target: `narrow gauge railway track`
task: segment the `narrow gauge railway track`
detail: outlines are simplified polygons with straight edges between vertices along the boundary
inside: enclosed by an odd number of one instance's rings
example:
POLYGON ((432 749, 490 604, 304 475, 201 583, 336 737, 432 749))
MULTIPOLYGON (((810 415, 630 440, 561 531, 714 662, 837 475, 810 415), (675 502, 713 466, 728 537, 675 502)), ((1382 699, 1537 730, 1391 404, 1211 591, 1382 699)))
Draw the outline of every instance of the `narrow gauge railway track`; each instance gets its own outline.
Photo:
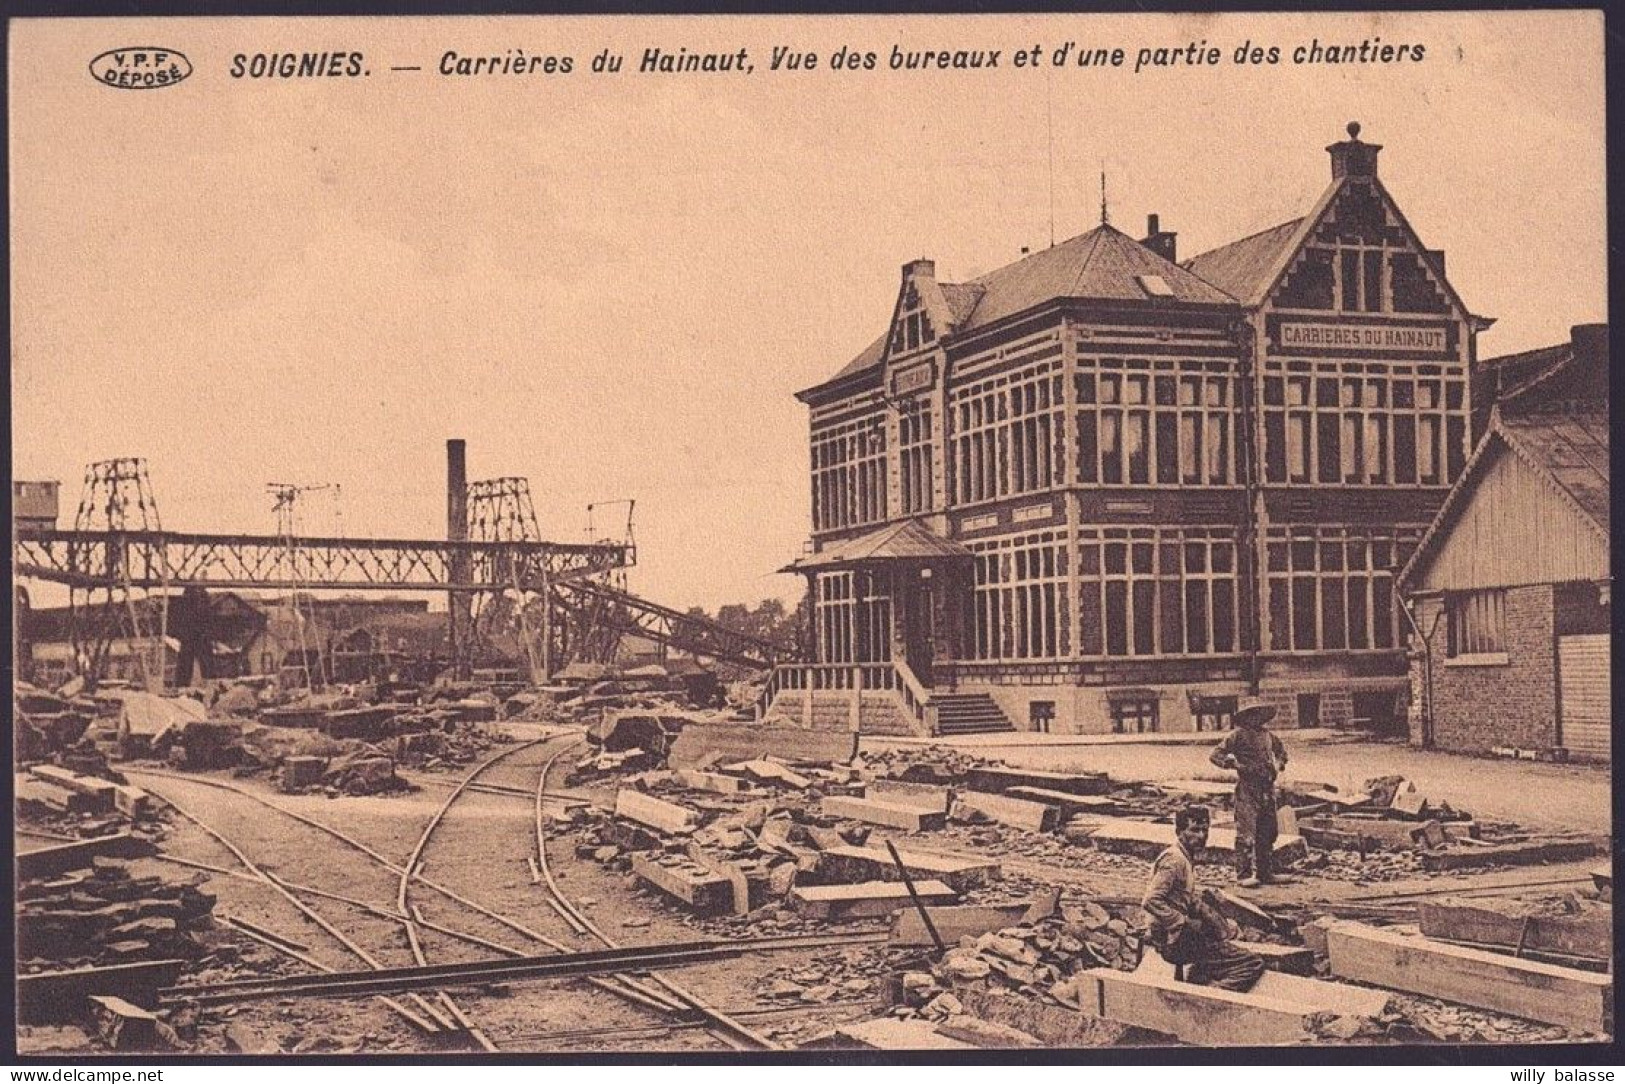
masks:
MULTIPOLYGON (((557 759, 582 741, 578 738, 562 745, 543 765, 538 775, 534 805, 536 862, 556 909, 576 926, 579 931, 590 935, 611 951, 621 948, 561 892, 547 857, 545 800, 549 773, 557 759)), ((777 1050, 779 1045, 734 1017, 708 1004, 669 978, 657 974, 650 977, 660 990, 687 1009, 710 1021, 713 1026, 707 1029, 716 1037, 733 1048, 743 1050, 777 1050)))
POLYGON ((722 960, 749 954, 798 951, 886 942, 888 933, 878 932, 790 936, 721 941, 711 940, 535 956, 501 960, 270 978, 254 978, 172 987, 160 992, 164 1003, 193 1002, 204 1005, 301 996, 357 996, 434 987, 566 978, 628 970, 649 970, 722 960))

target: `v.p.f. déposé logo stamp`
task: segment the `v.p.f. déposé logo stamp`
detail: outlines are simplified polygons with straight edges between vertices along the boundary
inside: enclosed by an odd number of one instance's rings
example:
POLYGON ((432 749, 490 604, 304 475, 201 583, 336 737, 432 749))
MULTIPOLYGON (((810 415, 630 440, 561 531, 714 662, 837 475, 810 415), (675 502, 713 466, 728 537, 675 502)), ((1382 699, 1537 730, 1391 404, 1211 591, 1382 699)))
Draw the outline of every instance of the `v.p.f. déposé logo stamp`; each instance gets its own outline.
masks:
POLYGON ((176 50, 149 46, 138 46, 111 50, 100 54, 90 61, 89 70, 98 83, 118 89, 157 89, 175 85, 190 76, 193 70, 192 64, 184 54, 176 50))

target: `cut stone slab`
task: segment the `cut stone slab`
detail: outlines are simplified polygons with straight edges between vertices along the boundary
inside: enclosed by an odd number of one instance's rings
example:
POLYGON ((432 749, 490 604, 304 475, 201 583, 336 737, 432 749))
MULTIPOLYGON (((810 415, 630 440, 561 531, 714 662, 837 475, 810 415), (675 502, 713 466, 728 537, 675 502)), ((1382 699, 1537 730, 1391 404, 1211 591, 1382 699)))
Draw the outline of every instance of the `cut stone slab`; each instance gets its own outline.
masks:
POLYGON ((56 812, 72 814, 100 814, 108 811, 109 805, 94 796, 63 789, 39 779, 19 775, 14 778, 14 799, 20 805, 42 806, 56 812))
POLYGON ((1402 821, 1344 816, 1313 816, 1299 819, 1299 832, 1309 844, 1316 847, 1359 850, 1392 849, 1408 850, 1427 845, 1430 838, 1447 840, 1473 836, 1477 832, 1474 822, 1402 821))
POLYGON ((875 780, 866 784, 863 796, 867 799, 893 805, 898 805, 946 814, 950 808, 954 791, 948 787, 894 780, 875 780))
POLYGON ((916 808, 845 796, 828 796, 821 801, 820 811, 823 815, 851 819, 910 832, 940 830, 945 826, 946 818, 943 814, 930 812, 916 808))
MULTIPOLYGON (((1174 827, 1170 824, 1114 819, 1090 826, 1092 843, 1098 849, 1114 853, 1126 853, 1152 859, 1175 843, 1174 827)), ((1207 861, 1228 861, 1234 856, 1235 832, 1233 828, 1214 827, 1210 829, 1207 844, 1200 858, 1207 861)), ((1273 853, 1284 862, 1297 861, 1307 856, 1307 848, 1301 836, 1277 836, 1273 853)))
POLYGON ((282 761, 280 784, 283 791, 292 792, 319 784, 326 769, 326 761, 322 758, 311 756, 288 756, 282 761))
POLYGON ((1311 977, 1314 972, 1314 952, 1307 947, 1281 945, 1267 942, 1255 942, 1239 940, 1232 943, 1263 958, 1266 967, 1271 971, 1292 975, 1311 977))
POLYGON ((674 768, 707 766, 701 762, 713 756, 711 763, 757 759, 770 755, 794 762, 829 765, 850 762, 857 754, 858 734, 854 731, 834 731, 753 724, 692 724, 684 727, 668 751, 668 765, 674 768))
POLYGON ((96 995, 89 998, 90 1016, 98 1037, 104 1045, 113 1050, 149 1050, 158 1044, 157 1016, 116 996, 96 995))
POLYGON ((690 859, 669 857, 661 862, 636 854, 631 863, 632 872, 642 880, 683 903, 698 914, 712 915, 732 912, 734 904, 734 889, 729 879, 703 868, 690 859))
POLYGON ((1051 832, 1061 820, 1059 806, 1015 798, 1000 794, 964 790, 958 794, 956 801, 958 807, 979 812, 1001 824, 1034 832, 1051 832))
POLYGON ((1040 787, 1016 786, 1003 792, 1011 798, 1054 806, 1058 809, 1061 820, 1065 821, 1078 814, 1109 814, 1123 807, 1115 799, 1089 795, 1080 795, 1040 787))
POLYGON ((737 763, 720 766, 719 771, 732 775, 743 775, 767 782, 780 783, 797 790, 807 789, 812 781, 807 777, 773 761, 762 759, 755 759, 737 763))
POLYGON ((158 1006, 158 990, 175 985, 186 963, 181 959, 170 959, 108 966, 89 967, 19 975, 17 982, 18 1021, 24 1024, 73 1023, 82 1021, 87 998, 98 995, 116 996, 139 1006, 158 1006))
POLYGON ((1612 959, 1613 921, 1611 905, 1590 912, 1572 915, 1518 914, 1513 907, 1497 908, 1491 901, 1446 900, 1434 902, 1421 902, 1418 906, 1420 933, 1430 938, 1475 942, 1487 948, 1524 949, 1606 960, 1612 959))
MULTIPOLYGON (((1020 924, 1029 907, 1025 904, 995 906, 956 906, 927 908, 932 922, 945 943, 953 945, 966 936, 975 938, 1020 924)), ((889 940, 892 944, 905 947, 935 946, 916 907, 895 912, 889 940)))
POLYGON ((112 809, 116 785, 109 781, 90 776, 86 776, 60 767, 49 765, 35 765, 29 770, 36 778, 66 790, 93 797, 107 809, 112 809))
MULTIPOLYGON (((931 854, 899 848, 899 855, 910 877, 916 881, 933 879, 942 882, 957 892, 965 892, 1001 878, 1002 872, 999 862, 972 857, 931 854)), ((901 880, 900 874, 888 850, 883 847, 832 847, 820 852, 816 873, 823 880, 845 883, 901 880)))
POLYGON ((737 794, 749 789, 749 783, 740 777, 690 769, 679 769, 674 772, 674 781, 679 785, 688 789, 704 791, 721 794, 737 794))
MULTIPOLYGON (((903 908, 913 908, 914 904, 905 885, 897 881, 885 882, 876 881, 845 885, 794 886, 788 896, 792 909, 804 917, 836 921, 884 916, 903 908)), ((915 888, 922 902, 927 905, 952 903, 958 895, 945 884, 935 880, 915 883, 915 888)))
POLYGON ((1375 1017, 1386 1007, 1387 995, 1268 971, 1251 992, 1239 993, 1174 980, 1171 966, 1157 958, 1157 965, 1130 972, 1101 968, 1086 970, 1077 977, 1082 1012, 1167 1034, 1185 1042, 1206 1046, 1269 1045, 1295 1044, 1311 1037, 1311 1018, 1319 1013, 1375 1017))
POLYGON ((969 1043, 941 1035, 932 1022, 921 1019, 902 1019, 883 1017, 840 1027, 799 1044, 799 1049, 816 1050, 860 1049, 883 1051, 920 1050, 974 1050, 979 1048, 969 1043))
POLYGON ((975 767, 966 774, 966 786, 972 789, 992 793, 1002 793, 1015 786, 1037 787, 1078 795, 1104 795, 1112 789, 1112 780, 1104 773, 1067 773, 1050 771, 993 767, 975 767))
POLYGON ((747 915, 752 907, 750 882, 745 873, 738 865, 706 854, 697 844, 690 843, 685 850, 686 855, 696 866, 727 881, 730 885, 732 896, 732 910, 735 915, 747 915))
POLYGON ((1326 927, 1327 955, 1333 975, 1561 1026, 1585 1033, 1606 1034, 1612 1031, 1612 976, 1435 942, 1351 922, 1336 922, 1326 927))
POLYGON ((1473 868, 1489 865, 1530 865, 1583 860, 1595 856, 1602 848, 1594 840, 1581 839, 1577 840, 1534 840, 1522 843, 1500 844, 1456 848, 1424 853, 1421 857, 1423 869, 1431 871, 1473 868))
POLYGON ((1185 794, 1203 798, 1232 797, 1235 791, 1235 783, 1195 779, 1182 779, 1156 782, 1155 786, 1167 792, 1185 794))
POLYGON ((629 788, 622 788, 617 791, 615 807, 615 816, 627 818, 666 834, 682 834, 690 832, 697 826, 698 818, 697 812, 629 788))
POLYGON ((117 785, 114 792, 114 806, 120 813, 133 820, 142 818, 150 812, 152 805, 151 795, 143 789, 130 785, 117 785))
POLYGON ((18 878, 37 878, 57 876, 67 871, 91 866, 96 857, 131 858, 149 856, 157 852, 156 845, 150 841, 123 831, 114 835, 62 844, 19 853, 15 856, 18 878))

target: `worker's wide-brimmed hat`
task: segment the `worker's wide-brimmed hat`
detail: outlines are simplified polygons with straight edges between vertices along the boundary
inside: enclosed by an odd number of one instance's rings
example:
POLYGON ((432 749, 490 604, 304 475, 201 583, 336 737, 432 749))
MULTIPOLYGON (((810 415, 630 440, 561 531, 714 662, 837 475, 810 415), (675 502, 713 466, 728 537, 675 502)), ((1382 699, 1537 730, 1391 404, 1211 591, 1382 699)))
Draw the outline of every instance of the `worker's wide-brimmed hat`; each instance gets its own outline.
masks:
POLYGON ((1245 720, 1255 719, 1261 723, 1267 723, 1277 715, 1277 708, 1271 703, 1260 697, 1247 697, 1239 700, 1234 716, 1235 723, 1239 724, 1245 720))

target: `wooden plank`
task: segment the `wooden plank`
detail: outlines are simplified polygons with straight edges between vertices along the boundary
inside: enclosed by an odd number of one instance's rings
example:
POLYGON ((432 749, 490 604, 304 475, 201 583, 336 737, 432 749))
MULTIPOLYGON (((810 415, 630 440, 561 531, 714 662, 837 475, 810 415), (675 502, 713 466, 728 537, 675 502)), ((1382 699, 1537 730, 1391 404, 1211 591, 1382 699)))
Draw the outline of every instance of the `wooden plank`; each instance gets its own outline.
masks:
MULTIPOLYGON (((997 906, 957 906, 928 908, 931 919, 946 942, 954 945, 962 937, 979 937, 983 934, 1019 925, 1029 906, 1024 904, 997 906)), ((910 908, 894 912, 890 938, 892 944, 902 947, 931 947, 934 943, 916 909, 910 908)))
POLYGON ((684 834, 690 832, 696 827, 698 820, 697 812, 629 788, 622 788, 617 791, 615 806, 615 816, 627 818, 666 834, 684 834))
POLYGON ((69 870, 89 867, 95 857, 133 858, 154 855, 157 851, 156 845, 149 840, 126 832, 18 853, 15 858, 18 878, 36 878, 57 876, 69 870))
POLYGON ((731 912, 733 908, 734 890, 729 880, 699 866, 687 859, 660 863, 640 855, 632 857, 631 869, 640 879, 681 902, 699 914, 718 914, 731 912))
POLYGON ((945 826, 946 820, 944 814, 927 812, 921 809, 883 803, 861 798, 833 795, 822 799, 820 811, 823 815, 851 819, 910 832, 939 830, 945 826))
POLYGON ((756 724, 691 724, 684 727, 668 751, 668 764, 674 768, 706 767, 701 761, 714 757, 711 762, 744 760, 774 755, 795 762, 834 764, 850 762, 857 754, 858 736, 856 732, 817 730, 796 727, 768 726, 756 724))
MULTIPOLYGON (((899 853, 910 877, 919 880, 939 880, 958 892, 965 892, 1001 878, 1002 872, 999 862, 966 856, 940 855, 899 849, 899 853)), ((885 847, 827 847, 817 858, 817 875, 823 880, 846 883, 901 880, 896 866, 885 847)))
POLYGON ((1571 840, 1539 840, 1510 844, 1495 844, 1423 853, 1421 858, 1423 869, 1431 871, 1473 868, 1489 865, 1531 865, 1582 860, 1596 855, 1602 849, 1595 841, 1587 839, 1571 840))
POLYGON ((1605 975, 1433 942, 1351 922, 1335 922, 1326 927, 1327 953, 1333 975, 1566 1027, 1580 1032, 1603 1034, 1612 1029, 1612 977, 1605 975))
POLYGON ((946 814, 951 806, 953 792, 951 788, 929 784, 877 779, 865 785, 863 797, 879 802, 946 814))
POLYGON ((747 790, 750 785, 746 780, 734 776, 702 771, 694 769, 679 769, 674 772, 674 779, 679 785, 692 790, 698 790, 722 794, 736 794, 747 790))
POLYGON ((1520 914, 1517 907, 1499 908, 1453 900, 1421 902, 1418 907, 1418 920, 1421 933, 1426 937, 1471 942, 1514 949, 1521 945, 1525 949, 1607 960, 1612 958, 1613 923, 1611 906, 1576 915, 1546 915, 1520 914))
MULTIPOLYGON (((896 881, 884 882, 875 881, 846 885, 796 886, 791 889, 788 899, 793 910, 804 917, 824 919, 828 921, 884 916, 900 909, 914 907, 906 885, 896 881)), ((922 901, 928 905, 952 903, 958 895, 941 881, 916 882, 915 888, 922 901)))
POLYGON ((979 812, 1002 824, 1035 832, 1052 832, 1060 821, 1060 811, 1057 806, 1010 797, 1000 794, 975 791, 961 791, 955 800, 958 807, 979 812))
POLYGON ((18 1022, 26 1024, 71 1023, 80 1020, 86 999, 92 996, 116 996, 142 1007, 158 1006, 158 991, 176 984, 185 965, 183 960, 172 959, 97 967, 89 967, 19 975, 17 979, 18 1022))
POLYGON ((972 768, 967 774, 966 783, 969 788, 988 793, 1002 793, 1016 786, 1038 787, 1078 795, 1104 795, 1112 789, 1113 783, 1105 773, 1073 773, 985 766, 972 768))

